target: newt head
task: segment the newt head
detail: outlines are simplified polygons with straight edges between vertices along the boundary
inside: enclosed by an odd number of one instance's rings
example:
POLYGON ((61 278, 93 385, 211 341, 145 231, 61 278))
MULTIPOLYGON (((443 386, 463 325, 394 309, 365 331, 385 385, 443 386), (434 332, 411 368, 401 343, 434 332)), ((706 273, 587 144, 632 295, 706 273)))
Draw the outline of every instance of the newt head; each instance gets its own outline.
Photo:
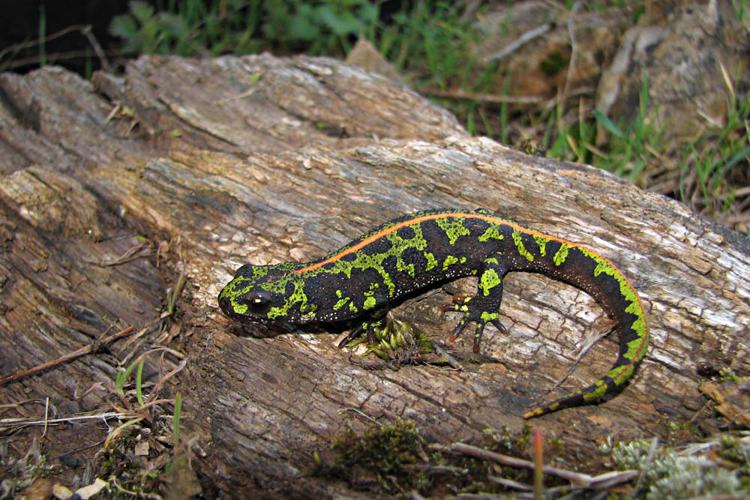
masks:
POLYGON ((308 305, 303 289, 303 282, 300 276, 291 272, 300 265, 285 263, 273 265, 244 265, 237 270, 234 277, 220 292, 218 299, 221 310, 229 317, 236 320, 266 323, 272 322, 285 323, 300 323, 314 319, 314 313, 308 305))

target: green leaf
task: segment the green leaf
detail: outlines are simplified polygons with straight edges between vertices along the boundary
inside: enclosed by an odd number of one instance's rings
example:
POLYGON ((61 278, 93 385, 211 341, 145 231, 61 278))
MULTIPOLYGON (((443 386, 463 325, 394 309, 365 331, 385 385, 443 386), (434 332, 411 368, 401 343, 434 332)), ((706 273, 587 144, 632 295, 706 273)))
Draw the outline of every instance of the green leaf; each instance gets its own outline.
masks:
POLYGON ((249 85, 252 86, 256 85, 261 79, 264 73, 260 72, 256 72, 252 74, 251 74, 249 78, 249 85))
POLYGON ((336 12, 331 5, 322 5, 316 9, 316 16, 319 21, 333 32, 336 36, 343 36, 351 34, 357 34, 364 29, 364 25, 350 12, 336 12))
POLYGON ((143 396, 142 389, 142 380, 144 364, 144 360, 142 357, 137 366, 137 368, 135 380, 136 398, 138 402, 143 407, 145 403, 143 396))
POLYGON ((151 20, 153 16, 154 12, 153 7, 147 3, 142 1, 134 1, 130 3, 130 10, 133 15, 140 23, 144 24, 151 20))
POLYGON ((357 17, 360 19, 362 23, 366 23, 368 24, 377 22, 378 18, 379 10, 375 3, 370 3, 366 2, 361 5, 357 11, 357 17))
POLYGON ((312 9, 307 5, 301 5, 299 9, 294 15, 289 18, 286 28, 286 35, 289 39, 299 41, 310 41, 315 39, 320 36, 320 29, 311 21, 313 14, 312 9))
POLYGON ((123 397, 125 396, 124 391, 124 384, 126 379, 125 376, 125 370, 119 369, 116 376, 116 380, 115 387, 117 394, 123 397))
POLYGON ((110 23, 109 29, 109 33, 114 36, 119 38, 128 39, 137 34, 137 27, 134 18, 128 14, 122 14, 114 17, 110 23))
POLYGON ((181 393, 178 392, 176 395, 174 405, 174 410, 172 422, 173 430, 173 446, 177 445, 179 441, 180 433, 181 404, 181 393))
POLYGON ((724 176, 730 170, 738 163, 743 160, 746 160, 750 154, 750 147, 747 147, 737 153, 722 167, 721 171, 724 176))
POLYGON ((598 123, 611 133, 618 138, 622 139, 626 136, 619 127, 615 124, 605 115, 599 110, 595 110, 594 113, 595 118, 598 123))

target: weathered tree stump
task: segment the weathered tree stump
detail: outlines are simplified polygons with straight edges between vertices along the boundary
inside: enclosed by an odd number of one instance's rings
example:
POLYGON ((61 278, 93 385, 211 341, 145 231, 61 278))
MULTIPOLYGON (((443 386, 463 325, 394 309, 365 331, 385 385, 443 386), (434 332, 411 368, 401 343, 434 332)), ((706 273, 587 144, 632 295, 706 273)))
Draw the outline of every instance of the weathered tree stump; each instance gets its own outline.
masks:
MULTIPOLYGON (((178 307, 183 316, 166 334, 152 328, 134 339, 122 339, 105 350, 1 388, 0 404, 16 404, 19 415, 42 415, 45 406, 20 403, 49 397, 59 416, 108 406, 118 363, 132 361, 135 353, 164 344, 186 355, 186 368, 175 377, 184 399, 183 428, 207 453, 193 461, 205 484, 219 492, 269 490, 303 495, 330 494, 346 487, 307 475, 314 450, 326 447, 347 425, 359 430, 367 425, 360 413, 376 419, 412 418, 431 440, 475 439, 486 427, 519 429, 524 408, 590 382, 607 370, 616 356, 616 339, 601 340, 560 387, 550 392, 571 366, 584 339, 608 328, 602 310, 585 293, 535 275, 513 274, 506 280, 502 317, 508 336, 487 328, 481 358, 461 371, 439 366, 405 366, 398 370, 364 370, 334 345, 335 334, 242 337, 218 309, 216 296, 238 265, 318 258, 388 218, 419 209, 484 207, 530 227, 591 246, 618 265, 632 280, 648 310, 653 343, 637 377, 619 396, 603 404, 556 413, 534 422, 562 436, 581 455, 590 456, 607 436, 623 439, 667 434, 669 422, 690 420, 709 433, 720 425, 698 388, 703 367, 750 374, 750 245, 745 237, 697 217, 677 202, 645 192, 597 169, 523 155, 487 139, 470 137, 452 116, 406 88, 333 60, 302 57, 283 59, 264 55, 199 60, 146 56, 130 64, 123 79, 98 73, 91 84, 61 69, 46 68, 24 76, 5 74, 0 77, 0 293, 0 376, 30 367, 84 346, 114 330, 131 324, 136 331, 158 317, 181 268, 189 278, 178 307), (144 236, 156 245, 139 248, 137 236, 144 236)), ((406 303, 394 312, 442 343, 457 319, 441 318, 437 307, 451 299, 440 291, 406 303)), ((107 434, 105 425, 88 422, 51 429, 46 436, 53 457, 100 441, 107 434)), ((151 381, 177 366, 180 359, 168 355, 147 357, 151 381)), ((470 341, 448 347, 455 351, 470 351, 470 341)))

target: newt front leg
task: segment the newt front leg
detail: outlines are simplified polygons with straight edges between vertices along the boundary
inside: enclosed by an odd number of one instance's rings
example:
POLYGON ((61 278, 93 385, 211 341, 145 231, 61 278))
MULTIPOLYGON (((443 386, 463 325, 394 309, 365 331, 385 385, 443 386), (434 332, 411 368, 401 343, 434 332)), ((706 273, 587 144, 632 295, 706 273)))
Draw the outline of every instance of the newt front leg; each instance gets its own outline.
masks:
POLYGON ((491 323, 503 333, 507 331, 499 320, 499 309, 501 304, 503 288, 502 280, 507 271, 497 257, 491 257, 484 260, 479 275, 476 295, 462 298, 459 302, 443 308, 443 311, 461 312, 463 316, 448 339, 453 342, 471 322, 476 323, 476 327, 473 342, 473 352, 478 353, 480 349, 480 343, 486 324, 491 323))

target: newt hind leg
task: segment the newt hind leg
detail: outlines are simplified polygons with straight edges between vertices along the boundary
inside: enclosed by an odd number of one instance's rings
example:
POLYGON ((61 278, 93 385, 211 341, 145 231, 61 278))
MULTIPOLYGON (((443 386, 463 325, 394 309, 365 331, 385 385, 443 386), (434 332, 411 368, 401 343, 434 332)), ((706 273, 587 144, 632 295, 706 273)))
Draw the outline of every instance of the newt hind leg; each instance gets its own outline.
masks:
POLYGON ((473 352, 478 353, 480 349, 480 343, 486 324, 490 323, 503 333, 507 331, 499 320, 499 310, 502 299, 502 279, 507 270, 495 256, 484 260, 479 276, 476 295, 455 300, 453 304, 442 308, 444 312, 452 311, 464 314, 448 339, 454 341, 466 328, 472 322, 476 324, 473 342, 473 352))

